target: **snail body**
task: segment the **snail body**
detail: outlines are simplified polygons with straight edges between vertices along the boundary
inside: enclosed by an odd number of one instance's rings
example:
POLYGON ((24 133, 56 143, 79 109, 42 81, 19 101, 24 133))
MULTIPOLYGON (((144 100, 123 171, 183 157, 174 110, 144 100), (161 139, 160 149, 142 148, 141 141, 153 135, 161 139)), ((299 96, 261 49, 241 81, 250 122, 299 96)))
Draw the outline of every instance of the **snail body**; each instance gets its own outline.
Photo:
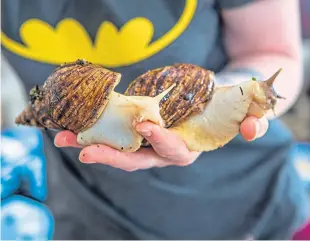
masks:
POLYGON ((132 81, 124 94, 116 93, 114 89, 121 79, 121 74, 106 69, 101 66, 92 64, 86 61, 79 60, 72 63, 65 64, 54 70, 41 87, 35 86, 30 92, 30 100, 24 111, 14 121, 18 124, 57 130, 69 130, 77 134, 77 142, 82 145, 104 144, 121 151, 133 152, 148 144, 144 139, 135 129, 136 124, 145 121, 150 121, 170 130, 183 139, 190 151, 210 151, 225 145, 239 133, 240 124, 246 116, 253 115, 260 118, 268 111, 273 109, 279 97, 271 87, 279 71, 266 81, 256 81, 250 80, 234 86, 216 86, 213 72, 192 64, 177 64, 148 71, 132 81))

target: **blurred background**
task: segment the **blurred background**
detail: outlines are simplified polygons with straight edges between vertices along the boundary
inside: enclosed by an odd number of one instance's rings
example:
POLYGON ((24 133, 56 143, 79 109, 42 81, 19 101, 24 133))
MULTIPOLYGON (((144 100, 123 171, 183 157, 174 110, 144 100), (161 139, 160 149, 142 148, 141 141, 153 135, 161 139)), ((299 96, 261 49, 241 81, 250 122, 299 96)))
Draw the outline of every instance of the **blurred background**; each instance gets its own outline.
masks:
MULTIPOLYGON (((9 65, 4 57, 1 55, 1 127, 2 135, 1 154, 5 153, 12 157, 10 165, 1 158, 1 192, 2 198, 9 196, 13 193, 16 183, 12 178, 12 164, 16 158, 20 158, 25 155, 23 144, 22 132, 18 134, 14 132, 14 119, 24 108, 28 100, 27 95, 18 76, 9 65), (13 137, 22 143, 8 141, 8 136, 13 137)), ((303 36, 302 46, 304 77, 304 86, 303 90, 294 106, 285 114, 280 118, 291 130, 299 144, 296 148, 294 154, 296 158, 296 166, 301 176, 310 188, 310 153, 309 149, 310 141, 310 0, 299 0, 301 5, 302 36, 303 36)), ((31 154, 38 158, 44 158, 42 153, 39 151, 31 154)), ((33 195, 40 199, 44 199, 43 193, 33 193, 33 195)), ((43 179, 43 168, 36 170, 43 179)), ((2 228, 2 232, 12 233, 12 230, 2 228)), ((33 133, 33 138, 40 138, 38 133, 33 133)), ((15 205, 22 200, 13 200, 15 205)), ((33 165, 26 165, 26 168, 32 168, 33 165)), ((31 146, 32 150, 37 150, 37 147, 31 146)), ((1 220, 10 223, 10 219, 1 220)), ((310 239, 310 227, 307 231, 310 239)), ((43 220, 39 215, 37 220, 43 220)), ((29 136, 29 134, 25 129, 25 133, 29 136)), ((26 209, 28 204, 24 204, 26 209)), ((43 216, 44 212, 40 209, 43 216)), ((43 230, 42 233, 49 231, 43 230)), ((24 162, 29 159, 23 159, 24 162)), ((5 226, 9 227, 10 225, 5 226)))

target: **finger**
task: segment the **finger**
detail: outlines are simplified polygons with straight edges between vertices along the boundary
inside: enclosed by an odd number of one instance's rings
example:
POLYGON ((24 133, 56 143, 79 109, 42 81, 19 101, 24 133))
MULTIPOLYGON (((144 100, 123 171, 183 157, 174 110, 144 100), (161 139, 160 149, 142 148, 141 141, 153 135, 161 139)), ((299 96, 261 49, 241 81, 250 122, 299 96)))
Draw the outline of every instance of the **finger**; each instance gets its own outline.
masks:
POLYGON ((240 127, 240 132, 244 139, 248 141, 252 141, 263 136, 267 131, 268 127, 268 120, 265 118, 258 119, 255 117, 254 117, 250 116, 252 117, 247 117, 242 123, 240 127))
POLYGON ((57 147, 71 147, 82 148, 85 147, 77 143, 77 137, 73 132, 69 131, 62 131, 56 134, 54 141, 54 145, 57 147))
POLYGON ((134 171, 140 169, 146 169, 151 168, 156 166, 160 167, 165 166, 170 164, 169 160, 161 158, 156 154, 154 150, 146 148, 141 149, 136 152, 121 152, 119 151, 104 145, 92 145, 87 147, 86 147, 81 151, 79 156, 79 160, 84 163, 98 163, 108 165, 113 167, 122 169, 126 171, 134 171))
POLYGON ((161 156, 168 159, 181 162, 186 161, 190 158, 191 154, 186 145, 181 139, 174 134, 168 130, 152 123, 148 122, 137 124, 136 128, 139 133, 151 144, 156 153, 161 156))

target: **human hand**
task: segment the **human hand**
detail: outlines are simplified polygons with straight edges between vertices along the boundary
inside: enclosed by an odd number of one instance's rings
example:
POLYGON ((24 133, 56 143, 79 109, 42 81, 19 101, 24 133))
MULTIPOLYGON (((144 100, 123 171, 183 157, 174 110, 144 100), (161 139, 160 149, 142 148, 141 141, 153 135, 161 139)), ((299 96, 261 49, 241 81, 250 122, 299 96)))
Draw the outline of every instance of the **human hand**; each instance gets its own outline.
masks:
MULTIPOLYGON (((69 131, 63 131, 58 133, 55 138, 55 145, 58 147, 71 147, 82 148, 79 157, 81 162, 90 164, 93 163, 99 163, 107 165, 127 171, 133 171, 141 169, 146 169, 154 167, 163 167, 172 165, 179 166, 187 166, 194 162, 200 154, 199 152, 190 152, 183 141, 167 129, 162 128, 159 126, 149 122, 145 122, 137 125, 136 128, 139 133, 146 138, 153 148, 142 148, 135 152, 121 152, 105 145, 92 145, 85 147, 78 144, 77 141, 76 135, 69 131)), ((260 119, 253 117, 247 117, 241 125, 240 132, 244 139, 248 141, 251 141, 264 135, 268 128, 268 122, 266 118, 260 119)))

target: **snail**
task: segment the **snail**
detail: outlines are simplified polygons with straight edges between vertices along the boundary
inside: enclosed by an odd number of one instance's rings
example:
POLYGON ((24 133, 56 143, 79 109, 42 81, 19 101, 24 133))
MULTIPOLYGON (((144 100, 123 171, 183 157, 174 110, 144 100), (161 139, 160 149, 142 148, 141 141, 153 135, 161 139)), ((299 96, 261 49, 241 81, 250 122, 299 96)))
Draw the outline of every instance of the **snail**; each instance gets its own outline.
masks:
POLYGON ((120 150, 127 151, 136 151, 141 145, 143 138, 134 128, 135 124, 144 121, 151 121, 163 127, 162 119, 159 112, 159 102, 174 86, 164 91, 156 97, 141 96, 126 96, 114 91, 121 78, 121 74, 106 69, 99 65, 93 64, 84 60, 76 60, 78 61, 63 64, 54 70, 48 77, 42 86, 35 85, 30 91, 30 99, 28 104, 21 114, 16 118, 15 123, 21 125, 32 126, 54 130, 69 130, 76 134, 78 139, 78 143, 82 145, 88 145, 94 143, 103 143, 120 150))
POLYGON ((273 84, 281 69, 265 81, 249 80, 237 85, 227 86, 219 86, 215 84, 215 76, 214 72, 192 64, 181 63, 150 70, 139 76, 130 83, 124 94, 116 93, 114 89, 120 81, 121 74, 83 60, 64 64, 54 70, 42 86, 35 86, 30 92, 30 101, 22 113, 16 119, 14 123, 18 124, 58 130, 69 130, 77 134, 77 142, 82 145, 99 144, 105 144, 118 150, 133 152, 144 146, 150 145, 135 129, 136 124, 145 121, 150 121, 170 130, 183 140, 190 151, 212 151, 227 144, 239 133, 240 125, 246 116, 251 115, 260 118, 275 107, 277 100, 283 98, 277 94, 273 88, 273 84))
MULTIPOLYGON (((175 87, 161 102, 160 113, 164 122, 164 126, 181 138, 186 144, 190 151, 204 152, 214 150, 224 146, 239 134, 241 122, 248 116, 262 117, 270 110, 274 111, 278 99, 285 99, 275 92, 273 85, 276 78, 282 70, 281 68, 268 79, 264 81, 259 81, 254 78, 236 85, 227 86, 215 85, 215 73, 193 64, 176 64, 174 65, 153 70, 147 72, 131 82, 124 94, 129 95, 155 96, 170 87, 174 83, 178 83, 175 87)), ((142 144, 144 147, 150 145, 144 140, 142 144)))

